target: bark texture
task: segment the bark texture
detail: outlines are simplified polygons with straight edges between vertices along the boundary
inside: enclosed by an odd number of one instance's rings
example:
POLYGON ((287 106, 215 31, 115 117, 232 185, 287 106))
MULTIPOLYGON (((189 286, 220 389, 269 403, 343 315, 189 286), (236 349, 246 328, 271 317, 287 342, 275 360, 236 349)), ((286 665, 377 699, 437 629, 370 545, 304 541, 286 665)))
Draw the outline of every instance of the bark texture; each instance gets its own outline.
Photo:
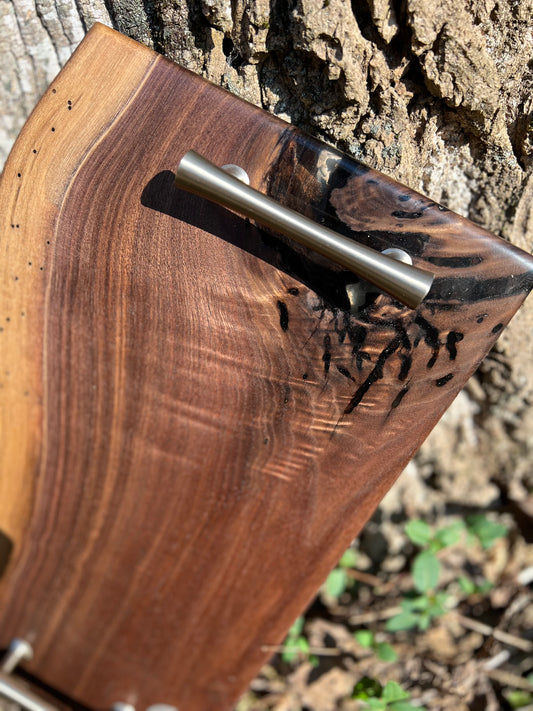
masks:
MULTIPOLYGON (((533 241, 533 0, 351 0, 241 0, 0 0, 0 62, 2 66, 0 146, 2 160, 36 100, 96 19, 110 25, 254 103, 286 119, 451 208, 531 252, 533 241)), ((530 357, 533 341, 533 305, 524 308, 434 433, 396 492, 408 491, 404 504, 409 508, 420 491, 420 508, 440 506, 433 489, 446 492, 449 501, 477 506, 524 505, 533 490, 533 408, 533 367, 530 357)))

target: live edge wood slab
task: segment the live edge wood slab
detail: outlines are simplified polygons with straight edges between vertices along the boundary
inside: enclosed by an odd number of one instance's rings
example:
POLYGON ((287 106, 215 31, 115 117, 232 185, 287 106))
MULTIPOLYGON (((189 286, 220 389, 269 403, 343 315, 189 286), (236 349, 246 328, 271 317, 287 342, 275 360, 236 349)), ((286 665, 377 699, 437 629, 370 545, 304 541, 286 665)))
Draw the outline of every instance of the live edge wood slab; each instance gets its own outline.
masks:
POLYGON ((0 521, 2 561, 0 584, 0 647, 16 636, 30 640, 36 653, 26 669, 47 684, 90 707, 103 710, 118 700, 141 708, 156 701, 174 704, 182 711, 229 710, 269 653, 263 648, 278 642, 496 339, 532 287, 532 258, 438 205, 316 141, 103 26, 95 26, 41 100, 12 150, 0 184, 0 424, 0 521), (373 248, 400 247, 437 276, 429 296, 415 312, 358 285, 364 304, 350 313, 346 287, 358 280, 318 256, 231 213, 174 188, 173 173, 186 150, 194 149, 219 165, 235 162, 246 170, 254 186, 282 202, 373 248))

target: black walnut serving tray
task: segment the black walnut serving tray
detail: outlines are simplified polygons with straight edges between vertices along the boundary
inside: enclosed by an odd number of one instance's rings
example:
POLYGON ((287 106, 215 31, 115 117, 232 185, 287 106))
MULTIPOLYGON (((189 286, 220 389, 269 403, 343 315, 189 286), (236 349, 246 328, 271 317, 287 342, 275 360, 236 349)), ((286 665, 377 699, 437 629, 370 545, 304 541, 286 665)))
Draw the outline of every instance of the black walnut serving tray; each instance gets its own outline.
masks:
POLYGON ((96 25, 42 98, 16 142, 0 182, 0 360, 0 526, 3 556, 0 577, 0 647, 15 637, 27 638, 36 653, 25 669, 51 687, 94 709, 103 709, 120 700, 143 707, 161 700, 185 711, 228 710, 300 612, 510 320, 533 285, 533 258, 439 205, 347 157, 101 25, 96 25), (398 247, 435 275, 434 287, 415 311, 367 288, 352 275, 299 246, 209 202, 176 189, 172 176, 183 154, 192 148, 217 164, 240 164, 253 185, 280 202, 376 250, 398 247), (347 293, 356 290, 360 306, 351 308, 347 293))

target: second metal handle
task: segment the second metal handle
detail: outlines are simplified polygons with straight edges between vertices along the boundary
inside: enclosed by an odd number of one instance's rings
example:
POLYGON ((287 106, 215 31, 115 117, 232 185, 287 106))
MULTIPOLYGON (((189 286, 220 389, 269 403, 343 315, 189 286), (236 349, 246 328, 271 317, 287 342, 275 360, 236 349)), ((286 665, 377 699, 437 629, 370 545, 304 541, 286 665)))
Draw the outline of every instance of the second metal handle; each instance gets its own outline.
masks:
POLYGON ((378 287, 402 303, 415 309, 427 294, 434 279, 433 274, 413 266, 397 261, 369 248, 359 244, 317 223, 295 211, 280 205, 269 197, 248 186, 193 151, 188 151, 180 161, 175 178, 177 186, 229 208, 289 237, 327 257, 378 287))

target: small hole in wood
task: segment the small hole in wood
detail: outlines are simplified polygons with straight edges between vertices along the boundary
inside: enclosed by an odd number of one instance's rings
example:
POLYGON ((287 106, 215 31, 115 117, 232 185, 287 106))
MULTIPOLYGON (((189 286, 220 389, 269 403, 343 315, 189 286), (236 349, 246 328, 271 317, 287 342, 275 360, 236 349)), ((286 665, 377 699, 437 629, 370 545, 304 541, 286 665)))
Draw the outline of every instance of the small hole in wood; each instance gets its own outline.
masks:
POLYGON ((41 270, 39 271, 43 271, 44 269, 45 268, 41 266, 39 269, 41 270))
POLYGON ((18 281, 19 277, 17 276, 15 276, 14 279, 14 281, 18 281))
POLYGON ((52 89, 52 93, 55 94, 56 94, 56 89, 52 89))
POLYGON ((47 245, 50 245, 50 241, 48 239, 46 242, 47 245))
POLYGON ((53 132, 55 132, 55 127, 52 127, 51 130, 53 132))
POLYGON ((25 315, 25 312, 21 312, 21 317, 25 317, 26 313, 25 315))
POLYGON ((15 226, 18 230, 20 228, 20 224, 16 224, 15 226))
POLYGON ((6 317, 6 322, 10 322, 11 318, 10 320, 10 317, 6 317))
POLYGON ((32 262, 30 262, 32 261, 28 262, 28 266, 32 266, 32 262))
POLYGON ((21 178, 19 177, 21 177, 21 173, 19 173, 21 172, 17 173, 17 177, 21 178))

